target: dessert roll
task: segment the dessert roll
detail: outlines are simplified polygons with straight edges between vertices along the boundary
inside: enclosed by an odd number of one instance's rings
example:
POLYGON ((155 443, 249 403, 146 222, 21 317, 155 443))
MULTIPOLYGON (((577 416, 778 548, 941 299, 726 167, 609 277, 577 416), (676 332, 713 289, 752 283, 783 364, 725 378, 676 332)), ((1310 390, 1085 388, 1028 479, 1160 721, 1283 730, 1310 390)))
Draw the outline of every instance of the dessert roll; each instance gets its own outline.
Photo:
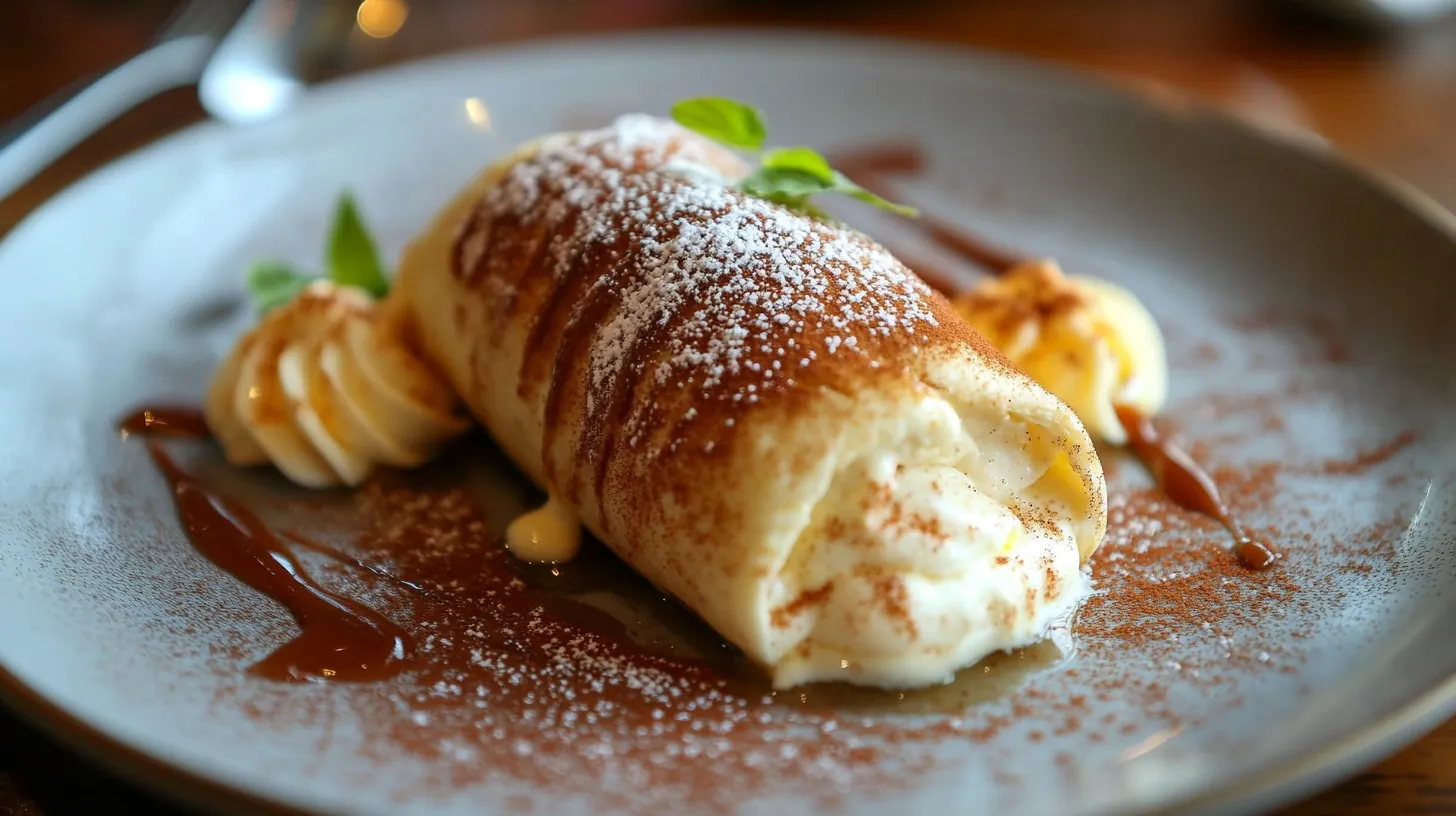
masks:
POLYGON ((555 135, 529 145, 483 172, 407 247, 393 293, 385 304, 518 466, 633 568, 686 605, 768 671, 779 688, 825 679, 900 688, 943 682, 990 652, 1040 640, 1051 622, 1073 610, 1086 588, 1081 569, 1105 530, 1105 486, 1100 463, 1082 423, 1066 405, 1016 369, 883 247, 839 224, 745 194, 732 186, 747 170, 734 154, 662 120, 637 116, 596 131, 555 135))

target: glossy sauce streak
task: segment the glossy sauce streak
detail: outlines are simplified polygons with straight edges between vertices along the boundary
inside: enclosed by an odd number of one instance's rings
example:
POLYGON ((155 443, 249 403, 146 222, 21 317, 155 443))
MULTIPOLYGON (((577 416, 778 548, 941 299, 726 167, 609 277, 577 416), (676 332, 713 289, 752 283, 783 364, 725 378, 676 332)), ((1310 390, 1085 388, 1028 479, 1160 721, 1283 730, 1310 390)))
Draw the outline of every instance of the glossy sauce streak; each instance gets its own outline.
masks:
POLYGON ((175 436, 187 438, 204 439, 211 435, 201 412, 191 408, 170 406, 139 410, 122 421, 119 426, 124 438, 132 433, 150 436, 175 436))
MULTIPOLYGON (((180 467, 155 437, 145 441, 150 455, 171 486, 179 518, 194 547, 216 565, 286 607, 302 629, 299 635, 250 668, 251 673, 278 681, 373 681, 391 677, 408 666, 415 647, 409 635, 399 626, 364 605, 325 590, 307 574, 282 541, 252 511, 212 491, 180 467)), ((123 434, 166 435, 205 439, 208 433, 201 413, 191 409, 166 408, 139 411, 120 423, 123 434)))
POLYGON ((1223 502, 1211 477, 1181 449, 1163 437, 1148 417, 1126 406, 1116 406, 1116 413, 1129 438, 1129 444, 1151 472, 1159 486, 1173 502, 1184 508, 1213 518, 1225 526, 1235 539, 1235 550, 1241 563, 1255 571, 1270 568, 1281 557, 1269 544, 1251 537, 1234 520, 1223 502))
POLYGON ((431 596, 430 592, 417 583, 400 577, 391 572, 386 567, 364 561, 336 548, 325 545, 293 531, 284 531, 278 534, 283 538, 297 545, 323 555, 340 564, 349 565, 369 574, 410 590, 422 596, 431 596))
MULTIPOLYGON (((834 166, 857 183, 883 197, 893 200, 901 200, 897 190, 884 176, 893 174, 914 175, 923 171, 925 164, 922 152, 914 146, 889 144, 835 155, 831 160, 834 166)), ((994 246, 961 228, 922 212, 919 217, 908 221, 940 247, 998 275, 1028 260, 994 246)), ((933 278, 943 281, 948 276, 933 274, 933 278)), ((911 266, 919 273, 921 266, 911 266)))

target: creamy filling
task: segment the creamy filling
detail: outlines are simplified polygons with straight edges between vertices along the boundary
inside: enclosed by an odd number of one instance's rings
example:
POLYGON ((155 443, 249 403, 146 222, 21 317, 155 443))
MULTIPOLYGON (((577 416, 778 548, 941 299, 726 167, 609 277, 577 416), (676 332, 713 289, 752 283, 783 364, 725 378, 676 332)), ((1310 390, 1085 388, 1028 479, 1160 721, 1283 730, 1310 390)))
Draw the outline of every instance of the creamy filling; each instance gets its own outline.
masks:
POLYGON ((775 640, 783 656, 773 668, 775 685, 785 687, 818 680, 844 680, 867 685, 907 687, 950 681, 956 671, 993 652, 1041 641, 1054 623, 1065 618, 1085 595, 1077 523, 1091 513, 1084 488, 1048 431, 1014 416, 960 416, 942 399, 927 399, 905 420, 918 427, 906 449, 876 453, 840 471, 797 542, 776 583, 767 588, 775 640))

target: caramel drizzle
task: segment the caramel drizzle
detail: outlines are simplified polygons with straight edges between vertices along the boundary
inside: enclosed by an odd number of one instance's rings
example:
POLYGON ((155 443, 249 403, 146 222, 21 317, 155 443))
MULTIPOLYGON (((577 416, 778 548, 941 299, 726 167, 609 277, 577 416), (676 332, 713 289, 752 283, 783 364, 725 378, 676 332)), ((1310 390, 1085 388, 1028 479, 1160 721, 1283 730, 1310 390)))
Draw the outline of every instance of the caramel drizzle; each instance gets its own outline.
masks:
MULTIPOLYGON (((833 165, 860 185, 885 198, 893 200, 901 200, 897 187, 886 177, 895 174, 912 175, 922 172, 926 164, 923 152, 911 145, 886 145, 836 154, 833 158, 833 165)), ((1002 249, 963 228, 922 212, 919 217, 908 221, 929 239, 946 250, 996 275, 1001 275, 1030 259, 1002 249)), ((932 274, 928 278, 943 280, 944 275, 932 274)))
POLYGON ((1185 509, 1213 518, 1225 527, 1234 538, 1236 553, 1242 565, 1254 570, 1264 570, 1274 565, 1281 557, 1269 544, 1253 537, 1235 521, 1220 496, 1215 482, 1188 454, 1171 441, 1163 437, 1150 418, 1129 407, 1115 406, 1116 415, 1129 436, 1129 445, 1149 470, 1160 488, 1174 503, 1185 509))
POLYGON ((143 434, 149 455, 170 484, 181 525, 195 548, 217 566, 287 608, 300 627, 301 633, 249 668, 249 673, 276 681, 375 681, 390 678, 409 666, 415 648, 408 632, 363 604, 328 591, 314 581, 281 540, 249 508, 216 493, 179 466, 156 437, 205 438, 210 435, 201 412, 188 408, 156 408, 138 411, 119 423, 124 435, 143 434))

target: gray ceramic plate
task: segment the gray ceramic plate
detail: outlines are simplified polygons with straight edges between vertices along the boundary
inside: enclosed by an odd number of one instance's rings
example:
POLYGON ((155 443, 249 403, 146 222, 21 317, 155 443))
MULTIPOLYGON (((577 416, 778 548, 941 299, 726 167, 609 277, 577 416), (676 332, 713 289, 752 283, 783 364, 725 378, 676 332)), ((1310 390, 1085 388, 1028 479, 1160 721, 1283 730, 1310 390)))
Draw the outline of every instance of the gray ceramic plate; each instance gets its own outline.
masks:
MULTIPOLYGON (((286 119, 244 131, 201 125, 113 165, 60 196, 14 231, 0 255, 0 657, 7 699, 110 764, 198 802, 333 813, 745 811, 1110 813, 1193 808, 1252 810, 1291 799, 1353 772, 1435 725, 1456 704, 1456 468, 1456 368, 1456 234, 1446 213, 1318 155, 1279 144, 1213 116, 1164 110, 1032 66, 920 46, 752 33, 570 41, 445 59, 331 84, 286 119), (549 723, 475 693, 409 676, 380 686, 288 686, 248 677, 244 668, 290 634, 286 615, 197 556, 180 532, 164 485, 137 444, 121 441, 112 423, 138 402, 198 400, 217 357, 250 318, 239 291, 244 264, 262 253, 316 265, 327 213, 338 188, 352 186, 391 254, 469 174, 522 138, 627 111, 665 111, 673 99, 710 92, 752 100, 768 112, 775 141, 841 147, 912 138, 933 157, 930 173, 905 185, 905 195, 1008 246, 1060 257, 1071 271, 1107 275, 1139 293, 1166 327, 1174 376, 1167 419, 1212 469, 1246 523, 1269 534, 1288 555, 1275 572, 1252 576, 1232 566, 1221 530, 1160 503, 1136 463, 1111 450, 1113 529, 1094 565, 1100 589, 1062 645, 1017 654, 965 672, 954 692, 892 700, 814 693, 819 706, 743 701, 745 718, 692 690, 645 726, 615 708, 571 727, 548 705, 549 723)), ((305 525, 344 548, 359 548, 352 531, 375 524, 387 492, 306 500, 269 473, 231 473, 208 446, 180 446, 192 467, 285 523, 305 525)), ((484 525, 465 548, 491 549, 490 533, 530 491, 481 444, 399 490, 446 491, 455 483, 484 525)), ((393 590, 310 555, 319 579, 382 605, 393 590)), ((869 213, 845 211, 908 255, 935 256, 912 232, 869 213)), ((654 606, 617 609, 633 626, 694 629, 654 606)), ((389 567, 408 579, 408 556, 389 567)))

